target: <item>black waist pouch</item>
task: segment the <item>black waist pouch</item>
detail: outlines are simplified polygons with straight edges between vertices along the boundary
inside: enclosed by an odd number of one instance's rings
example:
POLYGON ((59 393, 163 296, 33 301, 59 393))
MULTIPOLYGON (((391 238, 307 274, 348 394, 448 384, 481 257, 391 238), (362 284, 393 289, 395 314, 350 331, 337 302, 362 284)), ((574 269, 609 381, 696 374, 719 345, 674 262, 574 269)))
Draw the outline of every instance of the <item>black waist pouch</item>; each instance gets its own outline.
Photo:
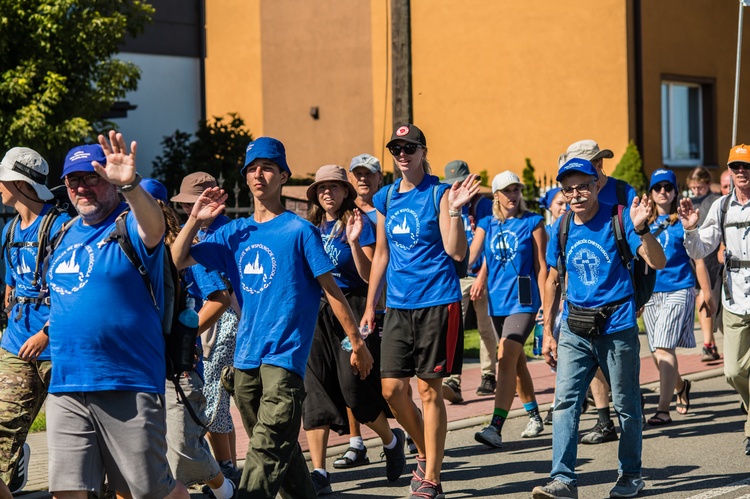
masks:
POLYGON ((605 332, 606 323, 609 318, 620 305, 589 308, 580 307, 568 302, 568 316, 567 321, 570 331, 579 336, 586 337, 593 337, 601 335, 605 332))

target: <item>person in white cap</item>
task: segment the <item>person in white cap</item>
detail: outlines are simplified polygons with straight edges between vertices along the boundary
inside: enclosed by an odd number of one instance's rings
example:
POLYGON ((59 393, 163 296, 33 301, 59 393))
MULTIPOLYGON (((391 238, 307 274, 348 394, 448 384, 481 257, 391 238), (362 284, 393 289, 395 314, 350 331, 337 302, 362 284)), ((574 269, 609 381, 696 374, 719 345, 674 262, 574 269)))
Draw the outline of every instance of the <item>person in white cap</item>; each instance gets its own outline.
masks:
POLYGON ((46 243, 70 217, 55 208, 52 193, 45 184, 49 170, 48 164, 40 154, 30 148, 16 147, 7 152, 0 165, 0 192, 3 204, 16 210, 18 214, 3 230, 3 250, 5 262, 5 306, 9 324, 0 343, 0 457, 0 479, 9 484, 12 494, 21 491, 26 482, 30 448, 25 443, 28 431, 46 398, 51 366, 48 337, 42 330, 46 326, 49 315, 49 295, 40 296, 40 276, 46 243))

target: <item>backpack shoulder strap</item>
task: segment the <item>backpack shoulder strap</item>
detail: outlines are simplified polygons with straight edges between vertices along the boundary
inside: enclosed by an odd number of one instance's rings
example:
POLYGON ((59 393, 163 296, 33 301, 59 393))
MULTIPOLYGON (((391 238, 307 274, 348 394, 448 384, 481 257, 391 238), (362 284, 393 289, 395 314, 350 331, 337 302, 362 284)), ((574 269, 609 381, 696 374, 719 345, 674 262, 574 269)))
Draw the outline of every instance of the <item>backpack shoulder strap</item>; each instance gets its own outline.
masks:
POLYGON ((61 242, 64 236, 72 225, 80 219, 80 215, 77 215, 66 222, 54 236, 49 241, 45 250, 45 256, 42 265, 40 280, 40 290, 38 296, 39 300, 48 294, 48 288, 46 280, 46 275, 49 268, 51 258, 54 252, 61 242))
POLYGON ((12 220, 8 231, 6 235, 5 248, 6 258, 6 262, 10 262, 10 250, 13 245, 13 241, 15 230, 18 224, 20 219, 20 215, 18 213, 12 220))
POLYGON ((389 210, 395 186, 395 183, 390 185, 387 188, 385 204, 386 212, 389 210))
POLYGON ((627 195, 627 190, 628 184, 623 180, 619 179, 615 179, 616 195, 618 205, 628 206, 627 195))
POLYGON ((560 281, 562 292, 562 299, 567 300, 566 263, 566 248, 569 230, 573 215, 573 211, 567 210, 564 214, 558 229, 559 239, 560 254, 558 257, 558 271, 560 275, 560 281))
POLYGON ((619 204, 613 207, 611 220, 617 248, 621 259, 626 268, 631 269, 631 262, 633 255, 627 243, 623 218, 624 205, 619 204))
POLYGON ((52 206, 50 210, 44 215, 40 223, 37 236, 38 248, 35 268, 33 276, 32 286, 36 286, 40 279, 40 274, 43 270, 43 264, 46 257, 46 253, 49 243, 51 230, 55 222, 60 215, 60 212, 56 206, 52 206))
POLYGON ((721 240, 726 246, 725 233, 725 229, 726 217, 730 202, 732 193, 730 192, 723 200, 720 207, 719 220, 719 224, 721 232, 721 240))

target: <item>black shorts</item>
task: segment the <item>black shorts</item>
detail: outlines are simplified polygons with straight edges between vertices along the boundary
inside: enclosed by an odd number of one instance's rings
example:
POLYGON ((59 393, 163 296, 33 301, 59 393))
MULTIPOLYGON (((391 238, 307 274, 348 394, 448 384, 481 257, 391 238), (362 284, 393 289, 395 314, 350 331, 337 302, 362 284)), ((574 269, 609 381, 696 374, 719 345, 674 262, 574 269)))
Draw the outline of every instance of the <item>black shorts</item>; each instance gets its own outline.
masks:
MULTIPOLYGON (((364 381, 353 374, 350 363, 351 353, 344 350, 341 346, 341 340, 346 336, 343 328, 335 317, 327 300, 323 298, 320 303, 319 313, 310 353, 308 358, 304 383, 307 395, 303 405, 303 427, 307 430, 324 426, 330 426, 332 430, 342 434, 350 432, 346 408, 350 408, 356 420, 362 423, 372 422, 383 412, 390 416, 390 411, 382 394, 379 368, 380 362, 380 335, 378 330, 368 336, 365 342, 374 359, 372 371, 364 381)), ((361 318, 366 302, 366 289, 344 292, 358 322, 361 318)))
POLYGON ((492 322, 499 338, 505 338, 519 343, 524 345, 535 325, 536 314, 532 313, 520 313, 507 316, 491 316, 492 322))
POLYGON ((418 309, 397 309, 389 308, 386 313, 381 348, 381 378, 406 378, 414 376, 425 379, 445 377, 461 373, 463 358, 463 344, 464 338, 461 301, 453 303, 418 309))

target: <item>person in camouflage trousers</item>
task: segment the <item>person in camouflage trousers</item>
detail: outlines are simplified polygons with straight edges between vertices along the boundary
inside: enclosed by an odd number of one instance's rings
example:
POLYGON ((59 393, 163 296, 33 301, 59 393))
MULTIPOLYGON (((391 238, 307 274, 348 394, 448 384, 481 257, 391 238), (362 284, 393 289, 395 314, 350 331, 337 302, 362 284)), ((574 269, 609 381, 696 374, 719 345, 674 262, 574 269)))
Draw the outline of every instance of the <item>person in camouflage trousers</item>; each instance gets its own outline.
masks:
POLYGON ((70 216, 61 213, 49 201, 55 197, 45 185, 49 168, 47 162, 36 152, 27 148, 16 147, 7 152, 0 163, 0 192, 3 204, 16 210, 19 214, 3 228, 2 249, 5 262, 5 310, 8 315, 8 325, 0 341, 0 479, 9 486, 10 492, 15 493, 23 489, 27 478, 29 451, 25 443, 28 432, 45 399, 50 379, 51 363, 48 348, 47 324, 49 313, 49 297, 39 295, 43 263, 40 253, 50 235, 55 234, 70 216))

